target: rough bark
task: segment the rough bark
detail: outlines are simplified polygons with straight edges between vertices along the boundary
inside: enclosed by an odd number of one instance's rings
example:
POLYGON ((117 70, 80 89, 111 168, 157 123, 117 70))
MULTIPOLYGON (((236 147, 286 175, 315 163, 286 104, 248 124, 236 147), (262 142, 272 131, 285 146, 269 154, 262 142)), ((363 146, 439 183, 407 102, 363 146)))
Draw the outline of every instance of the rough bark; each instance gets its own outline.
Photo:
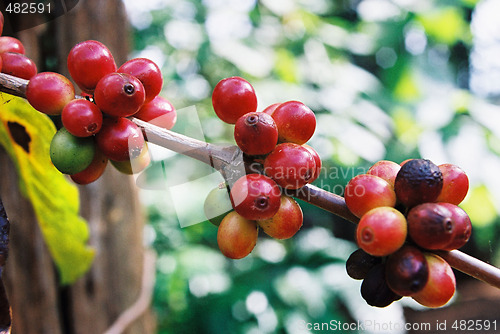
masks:
MULTIPOLYGON (((91 185, 81 187, 81 215, 88 220, 90 231, 89 244, 96 249, 96 257, 90 271, 75 283, 69 286, 61 286, 54 266, 40 232, 30 203, 23 198, 18 187, 17 172, 3 150, 0 154, 0 189, 11 224, 10 254, 5 271, 5 285, 12 306, 13 324, 12 332, 26 334, 34 333, 41 334, 103 333, 139 296, 143 269, 144 252, 142 234, 144 220, 138 200, 137 191, 132 178, 118 173, 110 166, 101 179, 91 185)), ((58 67, 51 70, 67 75, 66 58, 71 47, 83 40, 94 39, 105 43, 113 54, 118 65, 126 60, 129 49, 129 30, 121 0, 82 0, 75 8, 65 15, 47 24, 20 32, 17 37, 25 44, 26 52, 37 64, 40 71, 47 70, 47 64, 56 62, 58 67)), ((125 333, 154 333, 154 320, 152 314, 148 312, 132 324, 125 333)))

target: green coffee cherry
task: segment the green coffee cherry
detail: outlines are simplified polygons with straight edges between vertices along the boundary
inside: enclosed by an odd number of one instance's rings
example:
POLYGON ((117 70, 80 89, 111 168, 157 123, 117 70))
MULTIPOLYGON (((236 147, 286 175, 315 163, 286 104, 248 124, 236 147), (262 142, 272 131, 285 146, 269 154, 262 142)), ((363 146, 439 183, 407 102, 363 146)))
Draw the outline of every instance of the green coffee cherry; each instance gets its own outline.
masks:
POLYGON ((68 132, 65 128, 61 128, 54 136, 50 145, 50 157, 55 167, 62 173, 71 175, 82 171, 89 166, 93 159, 96 150, 94 141, 92 137, 77 137, 68 132))
POLYGON ((225 185, 221 185, 220 187, 215 188, 209 192, 205 201, 204 206, 204 211, 207 218, 210 222, 216 226, 219 226, 222 220, 226 215, 228 213, 233 210, 228 191, 225 185))

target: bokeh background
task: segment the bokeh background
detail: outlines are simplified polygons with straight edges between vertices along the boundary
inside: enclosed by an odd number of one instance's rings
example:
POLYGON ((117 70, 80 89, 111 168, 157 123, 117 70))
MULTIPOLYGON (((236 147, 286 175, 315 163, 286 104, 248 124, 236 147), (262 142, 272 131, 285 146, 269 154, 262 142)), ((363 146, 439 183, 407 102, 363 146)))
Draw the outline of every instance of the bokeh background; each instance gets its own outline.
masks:
MULTIPOLYGON (((467 172, 470 180, 469 194, 461 206, 468 212, 473 223, 473 238, 462 250, 487 262, 500 266, 500 109, 498 105, 500 94, 500 2, 493 0, 232 0, 149 0, 145 1, 123 0, 132 26, 133 52, 130 57, 148 57, 161 66, 165 82, 161 95, 171 101, 178 111, 178 121, 173 130, 212 143, 233 143, 232 127, 217 119, 211 105, 211 91, 218 81, 229 76, 240 76, 248 80, 256 90, 260 110, 273 103, 294 100, 302 101, 317 113, 318 127, 309 144, 317 150, 323 161, 323 173, 314 184, 341 195, 346 182, 379 160, 386 159, 400 162, 408 158, 427 158, 438 164, 447 162, 457 164, 467 172)), ((301 201, 305 217, 303 229, 291 240, 276 241, 261 234, 255 250, 247 258, 235 261, 221 256, 216 243, 216 228, 203 217, 203 197, 222 180, 211 168, 183 156, 152 147, 154 164, 135 179, 148 217, 144 242, 158 253, 153 307, 156 313, 158 333, 305 333, 304 323, 375 321, 382 323, 416 324, 415 332, 429 332, 417 327, 419 323, 431 323, 436 333, 436 322, 447 321, 448 332, 455 320, 473 319, 499 321, 500 294, 497 290, 457 272, 458 287, 456 296, 447 307, 434 310, 424 309, 406 297, 384 309, 368 307, 359 294, 360 282, 350 279, 345 272, 345 259, 357 248, 353 241, 354 225, 301 201)), ((406 332, 395 327, 374 332, 406 332)))

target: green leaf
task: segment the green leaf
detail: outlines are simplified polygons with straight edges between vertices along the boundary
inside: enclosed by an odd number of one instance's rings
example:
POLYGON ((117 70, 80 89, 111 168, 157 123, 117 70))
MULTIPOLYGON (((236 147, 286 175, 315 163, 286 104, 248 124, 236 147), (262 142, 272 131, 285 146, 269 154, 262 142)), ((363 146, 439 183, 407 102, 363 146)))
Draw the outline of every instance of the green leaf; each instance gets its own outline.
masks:
POLYGON ((89 232, 85 221, 79 215, 79 195, 76 186, 69 182, 67 178, 54 167, 49 156, 49 148, 51 140, 56 131, 55 127, 49 117, 33 109, 26 100, 5 94, 0 94, 0 143, 9 155, 17 168, 21 191, 31 201, 42 233, 51 255, 59 271, 62 284, 72 283, 89 269, 94 257, 94 250, 86 245, 89 232))

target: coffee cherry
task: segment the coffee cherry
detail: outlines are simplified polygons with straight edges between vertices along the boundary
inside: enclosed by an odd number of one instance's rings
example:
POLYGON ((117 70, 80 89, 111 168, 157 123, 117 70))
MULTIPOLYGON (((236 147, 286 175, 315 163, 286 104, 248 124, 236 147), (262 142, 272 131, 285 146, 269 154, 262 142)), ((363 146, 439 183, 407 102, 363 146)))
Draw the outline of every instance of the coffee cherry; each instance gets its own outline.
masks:
POLYGON ((443 178, 439 167, 432 163, 431 161, 423 159, 413 159, 406 162, 401 168, 396 177, 394 186, 398 201, 407 206, 408 207, 412 207, 421 203, 432 202, 436 200, 440 193, 443 185, 443 178))
POLYGON ((167 129, 171 129, 175 125, 177 118, 177 114, 175 109, 171 103, 166 99, 157 95, 153 100, 149 102, 144 104, 134 116, 139 119, 154 125, 167 129))
POLYGON ((303 214, 300 206, 293 198, 283 195, 281 197, 281 201, 279 209, 275 215, 269 219, 256 221, 266 234, 273 238, 280 239, 288 239, 295 235, 302 226, 303 222, 303 214))
POLYGON ((68 174, 75 174, 81 172, 90 165, 94 157, 96 149, 93 138, 82 138, 74 136, 68 132, 65 128, 62 128, 57 131, 52 140, 50 146, 50 157, 53 164, 61 173, 68 174))
POLYGON ((264 166, 265 174, 272 178, 282 187, 288 189, 298 189, 309 183, 311 179, 314 179, 316 168, 316 164, 314 158, 308 150, 300 145, 292 143, 282 143, 277 145, 273 151, 267 156, 264 162, 264 166))
POLYGON ((358 280, 365 279, 369 271, 376 265, 382 263, 382 258, 371 255, 365 252, 363 249, 359 248, 350 255, 346 262, 346 270, 348 275, 352 278, 358 280))
POLYGON ((81 99, 75 99, 66 104, 61 114, 61 119, 64 126, 69 132, 78 137, 87 137, 97 133, 101 128, 103 120, 102 112, 100 110, 95 104, 87 100, 81 99))
POLYGON ((94 92, 94 99, 96 104, 102 112, 114 117, 127 117, 133 115, 141 108, 144 103, 145 95, 144 88, 141 82, 134 76, 124 73, 111 73, 104 76, 98 83, 94 92))
POLYGON ((27 80, 30 80, 33 76, 37 74, 37 68, 35 63, 29 58, 23 54, 11 52, 5 52, 0 54, 2 61, 2 73, 10 75, 27 80))
POLYGON ((251 220, 261 220, 270 218, 276 214, 279 209, 281 193, 277 184, 267 176, 259 174, 249 174, 241 177, 231 186, 230 197, 235 211, 245 218, 251 220))
POLYGON ((359 247, 368 253, 374 256, 385 256, 395 252, 404 244, 407 236, 407 225, 406 220, 403 214, 397 210, 391 207, 378 207, 369 211, 362 216, 357 227, 356 234, 356 239, 359 247))
POLYGON ((138 128, 138 126, 128 119, 124 118, 108 118, 103 121, 102 129, 96 134, 96 141, 98 146, 101 150, 109 159, 117 161, 122 161, 137 157, 143 149, 145 142, 141 129, 138 128))
POLYGON ((215 87, 212 94, 212 104, 215 112, 220 119, 225 122, 231 124, 235 124, 239 117, 250 112, 255 112, 257 107, 257 98, 254 90, 251 84, 241 77, 231 77, 221 80, 215 87))
POLYGON ((228 213, 221 222, 218 228, 217 241, 219 248, 224 256, 233 259, 240 259, 246 257, 252 251, 256 244, 258 236, 258 228, 255 222, 244 218, 233 210, 232 212, 228 213))
POLYGON ((278 128, 280 142, 292 142, 301 145, 307 142, 313 136, 316 126, 316 118, 314 112, 304 104, 302 102, 294 101, 289 101, 281 104, 272 112, 272 116, 274 119, 278 128))
POLYGON ((409 235, 414 242, 421 247, 432 250, 442 249, 448 245, 452 240, 455 229, 455 222, 453 221, 451 212, 444 206, 438 203, 423 203, 411 209, 407 215, 408 227, 408 231, 409 235))
POLYGON ((366 277, 363 281, 361 285, 361 295, 368 305, 376 307, 385 307, 389 306, 393 302, 401 298, 401 296, 399 296, 390 289, 386 282, 385 273, 385 268, 383 264, 377 264, 369 271, 366 277))
POLYGON ((469 186, 469 181, 467 176, 463 170, 457 166, 453 164, 443 164, 438 166, 443 176, 443 186, 441 191, 435 202, 446 202, 457 205, 460 204, 467 194, 469 186))
POLYGON ((22 54, 25 54, 25 50, 24 46, 21 41, 13 37, 7 36, 1 36, 0 39, 0 53, 11 52, 22 54))
POLYGON ((107 74, 114 72, 117 70, 116 64, 112 55, 108 48, 103 44, 94 40, 89 40, 76 44, 70 51, 67 60, 68 69, 71 76, 77 85, 85 92, 89 94, 92 94, 99 80, 107 74))
POLYGON ((281 103, 275 103, 273 104, 272 104, 267 107, 263 110, 261 111, 268 114, 272 116, 273 113, 276 109, 281 103))
POLYGON ((397 294, 403 296, 409 296, 423 289, 428 280, 429 270, 424 254, 417 248, 413 246, 406 245, 394 253, 388 256, 386 263, 386 280, 389 287, 397 294))
POLYGON ((308 182, 309 183, 311 183, 316 180, 319 176, 321 172, 322 164, 321 158, 314 148, 306 144, 301 145, 308 150, 310 152, 314 159, 315 160, 316 168, 314 175, 308 182))
POLYGON ((221 184, 221 186, 215 188, 210 191, 205 200, 204 205, 204 212, 208 220, 215 226, 219 226, 222 220, 227 214, 233 210, 233 209, 228 190, 225 184, 221 184))
POLYGON ((1 11, 0 12, 0 35, 2 35, 3 31, 4 21, 4 17, 1 11))
POLYGON ((145 93, 145 103, 152 101, 160 92, 162 88, 163 82, 163 78, 160 70, 158 66, 152 61, 148 59, 144 58, 135 58, 128 61, 118 68, 117 72, 130 74, 140 80, 144 87, 145 93))
POLYGON ((451 218, 454 223, 454 230, 452 238, 450 242, 442 250, 448 250, 458 249, 465 245, 468 241, 471 235, 472 227, 470 219, 467 213, 462 209, 456 205, 449 203, 445 203, 441 202, 440 205, 450 210, 451 214, 451 218))
POLYGON ((89 184, 95 181, 100 178, 100 177, 104 172, 108 163, 108 158, 104 156, 104 154, 97 148, 93 159, 89 166, 82 171, 75 174, 69 176, 75 183, 83 185, 89 184))
POLYGON ((270 115, 260 112, 251 112, 240 117, 235 124, 234 133, 234 137, 237 145, 243 152, 249 155, 264 155, 270 153, 276 145, 278 141, 278 131, 275 123, 273 119, 270 115))
POLYGON ((68 78, 60 74, 52 72, 42 72, 32 77, 27 86, 26 91, 26 97, 28 101, 36 110, 49 115, 59 115, 67 104, 75 98, 75 92, 74 87, 68 78))
POLYGON ((412 298, 423 306, 435 308, 436 307, 440 307, 446 304, 454 295, 456 288, 456 280, 452 269, 448 263, 436 254, 428 253, 424 253, 428 265, 429 273, 428 281, 422 290, 412 295, 412 298))
POLYGON ((378 176, 367 174, 360 174, 351 179, 346 186, 344 194, 346 205, 352 213, 358 217, 362 216, 367 212, 376 207, 393 207, 396 203, 396 195, 393 189, 388 182, 378 176))
POLYGON ((386 160, 381 160, 376 163, 369 168, 366 174, 378 176, 386 181, 393 187, 394 187, 395 178, 401 167, 400 165, 394 162, 386 160))
POLYGON ((145 143, 144 147, 138 156, 128 159, 122 161, 118 161, 110 160, 113 167, 120 172, 124 174, 129 175, 137 174, 143 171, 151 162, 151 156, 147 144, 145 143))

